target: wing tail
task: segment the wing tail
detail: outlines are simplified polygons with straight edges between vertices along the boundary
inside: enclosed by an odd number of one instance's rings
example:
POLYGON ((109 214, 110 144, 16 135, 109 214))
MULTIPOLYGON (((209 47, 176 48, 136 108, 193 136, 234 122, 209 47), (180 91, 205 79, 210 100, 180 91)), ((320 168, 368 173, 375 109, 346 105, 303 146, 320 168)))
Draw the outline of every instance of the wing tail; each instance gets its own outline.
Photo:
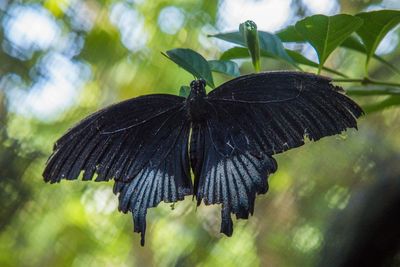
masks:
POLYGON ((255 195, 267 193, 268 185, 267 179, 270 174, 276 171, 277 167, 276 161, 272 157, 247 151, 242 151, 235 149, 228 155, 224 155, 218 151, 217 143, 213 142, 212 132, 202 127, 201 135, 205 136, 203 146, 204 154, 207 155, 202 164, 201 169, 195 177, 195 184, 197 184, 197 189, 196 196, 198 205, 203 201, 206 205, 217 204, 222 204, 221 217, 221 232, 228 236, 232 235, 233 230, 232 223, 231 214, 235 215, 237 219, 247 219, 254 211, 255 195))
POLYGON ((182 127, 174 129, 171 133, 172 141, 171 149, 167 151, 161 150, 156 151, 152 158, 160 160, 152 161, 151 159, 138 174, 129 181, 116 181, 114 188, 114 193, 119 195, 119 210, 125 213, 129 211, 132 213, 134 225, 134 231, 141 234, 141 245, 143 246, 145 242, 146 220, 147 209, 156 206, 162 201, 169 203, 183 200, 185 196, 192 194, 192 183, 190 177, 188 152, 187 154, 188 144, 189 126, 185 123, 182 127))

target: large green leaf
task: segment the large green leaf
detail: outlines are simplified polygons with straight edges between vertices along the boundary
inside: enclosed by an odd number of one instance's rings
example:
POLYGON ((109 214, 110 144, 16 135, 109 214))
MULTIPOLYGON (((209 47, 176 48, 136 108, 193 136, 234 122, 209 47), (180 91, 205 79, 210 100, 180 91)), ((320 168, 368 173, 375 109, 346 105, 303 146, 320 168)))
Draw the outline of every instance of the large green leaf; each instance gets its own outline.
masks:
MULTIPOLYGON (((298 32, 296 30, 295 26, 291 25, 275 34, 281 39, 282 42, 293 42, 302 43, 306 42, 306 39, 298 32)), ((364 53, 366 52, 364 45, 356 38, 354 36, 350 36, 340 44, 340 46, 348 48, 364 53)))
POLYGON ((357 33, 361 38, 364 44, 367 53, 367 57, 366 64, 368 65, 370 59, 374 54, 379 44, 389 31, 400 23, 400 11, 394 10, 378 10, 380 11, 375 11, 360 13, 356 15, 358 17, 364 20, 364 24, 357 30, 357 33))
MULTIPOLYGON (((234 47, 232 48, 227 50, 221 55, 220 59, 223 60, 240 59, 245 58, 249 58, 249 54, 246 48, 238 47, 234 47)), ((299 64, 313 67, 318 68, 319 64, 315 62, 311 60, 310 60, 299 53, 295 51, 287 49, 286 48, 286 53, 297 63, 299 64)), ((323 67, 323 70, 343 77, 347 77, 346 75, 338 71, 325 67, 323 67)), ((264 57, 268 57, 272 58, 273 57, 269 54, 265 52, 261 51, 261 56, 264 57)))
MULTIPOLYGON (((258 35, 259 37, 261 54, 266 53, 271 57, 283 60, 295 66, 295 63, 291 57, 287 54, 280 39, 276 35, 266 32, 262 31, 258 31, 258 35)), ((239 31, 237 32, 222 33, 214 35, 209 35, 212 37, 218 38, 238 45, 246 47, 245 41, 241 33, 239 31)))
MULTIPOLYGON (((240 76, 239 66, 235 62, 227 60, 211 60, 209 61, 208 61, 211 71, 212 71, 224 74, 231 76, 236 77, 240 76)), ((247 54, 248 56, 249 54, 246 50, 247 54)), ((241 48, 245 50, 247 49, 243 48, 241 48)))
POLYGON ((296 31, 302 35, 314 48, 318 54, 319 62, 319 71, 321 70, 324 63, 330 54, 357 29, 361 26, 363 22, 360 18, 344 14, 334 16, 316 15, 308 17, 296 23, 295 27, 296 31))
MULTIPOLYGON (((294 42, 301 43, 306 42, 305 38, 302 37, 296 30, 294 26, 288 26, 288 27, 282 30, 275 34, 283 41, 281 42, 294 42)), ((364 45, 354 36, 350 36, 339 46, 366 54, 366 50, 364 45)), ((395 66, 383 58, 375 54, 372 57, 379 61, 383 64, 385 65, 394 72, 398 74, 400 74, 400 69, 399 69, 395 66)))
POLYGON ((304 42, 306 41, 304 37, 298 32, 297 31, 294 25, 290 25, 284 29, 276 33, 276 34, 280 39, 283 42, 304 42))
POLYGON ((174 49, 166 51, 166 55, 165 56, 174 62, 178 65, 198 78, 202 78, 206 80, 207 84, 213 88, 215 87, 214 84, 210 67, 206 59, 198 53, 190 49, 178 48, 179 49, 174 49))

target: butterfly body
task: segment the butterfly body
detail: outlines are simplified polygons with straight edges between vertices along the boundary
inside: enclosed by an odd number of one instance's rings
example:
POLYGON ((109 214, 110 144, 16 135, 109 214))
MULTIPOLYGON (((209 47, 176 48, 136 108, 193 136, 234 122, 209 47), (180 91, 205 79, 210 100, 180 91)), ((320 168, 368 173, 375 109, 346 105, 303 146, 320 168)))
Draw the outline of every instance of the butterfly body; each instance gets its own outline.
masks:
POLYGON ((204 80, 200 79, 201 80, 195 80, 191 82, 190 87, 190 93, 187 98, 185 102, 185 108, 187 111, 189 121, 193 122, 198 123, 205 121, 207 117, 207 108, 209 108, 206 101, 206 93, 205 86, 206 84, 204 80))
POLYGON ((305 138, 315 141, 323 137, 338 134, 347 129, 357 127, 356 119, 364 113, 354 101, 344 95, 341 88, 333 85, 328 78, 316 75, 296 72, 266 72, 242 76, 221 85, 207 94, 204 80, 196 80, 191 83, 191 91, 187 98, 164 94, 147 95, 127 100, 96 112, 73 127, 57 141, 43 174, 45 181, 53 183, 65 179, 77 179, 82 172, 82 180, 108 181, 114 179, 114 191, 119 197, 119 210, 132 213, 134 221, 134 231, 141 233, 143 246, 146 227, 147 209, 156 206, 161 202, 176 202, 191 194, 197 199, 197 204, 221 204, 221 232, 231 236, 233 231, 232 214, 239 218, 247 218, 253 213, 256 194, 265 194, 268 189, 268 176, 276 171, 278 165, 272 155, 303 145, 305 138), (191 170, 195 176, 192 183, 191 170))

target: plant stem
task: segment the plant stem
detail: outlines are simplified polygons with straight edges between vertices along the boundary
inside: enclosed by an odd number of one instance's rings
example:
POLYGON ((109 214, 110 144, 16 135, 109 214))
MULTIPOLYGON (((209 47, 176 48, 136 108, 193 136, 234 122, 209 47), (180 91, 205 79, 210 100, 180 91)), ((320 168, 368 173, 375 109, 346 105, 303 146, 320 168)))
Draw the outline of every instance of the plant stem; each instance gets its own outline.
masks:
POLYGON ((373 84, 374 85, 380 85, 391 86, 400 87, 400 83, 388 82, 381 81, 375 80, 368 78, 364 77, 366 78, 360 79, 333 79, 334 82, 357 82, 362 84, 363 85, 373 84))

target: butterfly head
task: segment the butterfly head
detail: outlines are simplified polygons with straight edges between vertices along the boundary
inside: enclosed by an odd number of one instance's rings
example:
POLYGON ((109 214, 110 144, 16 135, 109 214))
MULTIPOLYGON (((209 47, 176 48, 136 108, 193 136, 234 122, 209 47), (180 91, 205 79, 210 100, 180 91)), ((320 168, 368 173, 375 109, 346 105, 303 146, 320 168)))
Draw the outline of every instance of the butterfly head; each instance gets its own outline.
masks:
POLYGON ((189 97, 193 98, 194 97, 205 97, 206 95, 206 89, 205 91, 206 81, 203 79, 197 79, 199 80, 194 80, 190 83, 190 87, 191 89, 189 97))

